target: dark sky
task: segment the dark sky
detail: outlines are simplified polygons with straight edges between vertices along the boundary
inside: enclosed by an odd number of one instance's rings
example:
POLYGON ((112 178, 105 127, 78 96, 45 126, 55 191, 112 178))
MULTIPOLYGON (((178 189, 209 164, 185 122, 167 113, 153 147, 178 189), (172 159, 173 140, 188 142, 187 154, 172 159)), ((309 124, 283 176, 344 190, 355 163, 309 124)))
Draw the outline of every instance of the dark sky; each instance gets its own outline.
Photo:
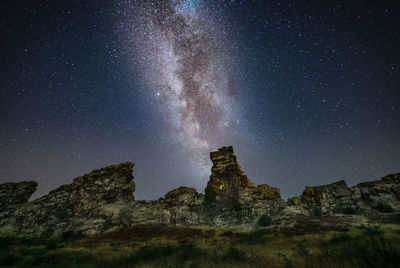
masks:
POLYGON ((1 45, 0 84, 0 182, 35 179, 40 183, 35 198, 93 169, 127 161, 135 162, 136 199, 154 199, 181 185, 192 186, 202 192, 210 174, 209 152, 231 144, 245 172, 256 184, 266 183, 280 188, 284 198, 300 194, 306 185, 324 184, 343 179, 350 185, 400 171, 400 13, 395 1, 203 1, 198 0, 118 1, 37 1, 26 0, 2 2, 0 18, 1 45))

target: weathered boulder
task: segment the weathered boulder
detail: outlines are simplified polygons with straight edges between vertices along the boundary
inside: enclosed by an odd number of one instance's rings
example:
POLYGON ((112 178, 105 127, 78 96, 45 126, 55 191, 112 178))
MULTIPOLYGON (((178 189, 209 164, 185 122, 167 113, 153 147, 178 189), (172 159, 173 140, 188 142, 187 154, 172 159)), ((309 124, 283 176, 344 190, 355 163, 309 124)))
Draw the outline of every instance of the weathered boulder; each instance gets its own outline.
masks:
POLYGON ((9 182, 0 184, 0 212, 9 209, 13 206, 22 204, 28 202, 28 201, 32 194, 36 191, 36 187, 38 186, 37 182, 33 181, 23 181, 21 182, 9 182))
POLYGON ((311 209, 314 207, 320 207, 322 212, 322 213, 326 213, 333 212, 336 207, 349 207, 354 206, 354 201, 352 197, 352 192, 345 182, 343 180, 331 184, 320 186, 308 186, 307 185, 300 198, 302 203, 311 209))
POLYGON ((179 188, 172 190, 166 194, 165 195, 165 201, 169 203, 178 204, 190 204, 194 202, 198 196, 199 194, 196 189, 184 186, 179 187, 179 188))
POLYGON ((339 213, 344 209, 349 209, 346 211, 358 212, 368 214, 379 212, 379 204, 384 204, 389 205, 394 211, 400 211, 400 173, 389 175, 380 180, 361 183, 349 188, 344 181, 339 181, 331 184, 319 186, 307 186, 298 200, 298 198, 293 198, 288 201, 288 205, 302 206, 310 211, 314 208, 317 207, 321 208, 322 213, 325 214, 339 213))
POLYGON ((281 199, 280 193, 280 189, 275 187, 272 187, 266 184, 260 184, 262 185, 258 185, 253 191, 254 198, 260 200, 272 200, 281 199))
POLYGON ((12 182, 0 184, 0 212, 8 209, 12 206, 21 204, 26 203, 34 192, 35 192, 38 185, 36 181, 25 181, 21 182, 12 182))
POLYGON ((132 174, 133 163, 125 163, 111 166, 97 170, 75 179, 72 184, 62 186, 52 191, 48 194, 31 202, 22 205, 12 210, 7 210, 0 214, 0 231, 5 230, 9 233, 20 233, 45 236, 56 236, 68 232, 88 234, 101 232, 112 227, 112 219, 104 214, 101 207, 113 203, 134 201, 133 193, 135 186, 132 174))
POLYGON ((121 203, 117 205, 112 204, 105 206, 108 215, 112 218, 114 222, 114 226, 117 226, 121 224, 129 226, 136 225, 149 224, 153 224, 172 225, 172 219, 170 208, 161 200, 154 200, 148 201, 142 200, 134 201, 127 203, 121 203), (115 218, 115 211, 119 212, 115 218))
POLYGON ((288 198, 287 203, 288 206, 298 206, 302 204, 302 200, 299 197, 295 196, 291 198, 288 198))
POLYGON ((385 176, 380 180, 373 181, 360 183, 355 186, 351 187, 352 193, 353 198, 360 209, 367 210, 377 209, 378 205, 383 203, 389 205, 396 211, 400 211, 400 173, 385 176))
POLYGON ((72 184, 63 186, 49 193, 49 195, 59 192, 67 191, 72 192, 86 201, 90 200, 105 204, 119 201, 126 202, 134 200, 133 192, 135 191, 135 185, 132 174, 134 163, 130 162, 110 166, 93 171, 80 177, 74 179, 72 184))
POLYGON ((202 223, 201 217, 202 213, 202 208, 204 201, 204 195, 199 193, 193 188, 186 187, 182 186, 167 193, 164 198, 160 198, 159 200, 147 201, 133 201, 128 203, 116 205, 112 204, 105 206, 107 207, 108 215, 113 219, 115 219, 115 225, 121 224, 130 226, 140 224, 155 224, 179 226, 192 225, 197 225, 202 223), (118 217, 115 217, 115 210, 119 210, 118 217))
POLYGON ((202 216, 204 199, 204 195, 199 193, 193 188, 183 186, 169 192, 165 195, 165 199, 160 201, 164 203, 170 214, 170 223, 176 226, 193 225, 198 225, 202 223, 202 216))

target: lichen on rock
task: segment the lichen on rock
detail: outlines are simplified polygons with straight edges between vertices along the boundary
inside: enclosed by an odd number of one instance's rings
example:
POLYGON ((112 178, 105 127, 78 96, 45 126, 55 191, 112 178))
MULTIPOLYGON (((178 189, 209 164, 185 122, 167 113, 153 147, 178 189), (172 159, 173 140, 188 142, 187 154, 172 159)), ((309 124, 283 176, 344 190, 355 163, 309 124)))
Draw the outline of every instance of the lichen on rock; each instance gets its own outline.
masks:
POLYGON ((73 180, 73 183, 59 187, 48 194, 33 201, 22 205, 12 210, 6 210, 0 220, 0 230, 4 229, 11 233, 24 233, 28 235, 55 236, 68 232, 78 232, 86 234, 101 232, 109 228, 111 223, 112 219, 105 217, 102 211, 102 206, 117 202, 128 202, 134 200, 133 194, 134 186, 132 173, 133 163, 129 162, 111 166, 97 170, 91 172, 73 180))
POLYGON ((353 206, 354 202, 351 196, 352 192, 345 182, 344 180, 326 185, 320 186, 307 186, 300 197, 302 202, 310 209, 316 207, 320 207, 323 213, 327 213, 331 212, 338 206, 353 206))
POLYGON ((206 218, 213 224, 220 225, 244 224, 250 222, 255 222, 259 216, 266 213, 273 214, 281 209, 284 203, 280 195, 280 190, 265 184, 256 187, 243 172, 237 160, 232 147, 222 147, 217 151, 211 153, 210 156, 213 164, 210 179, 205 190, 205 205, 208 205, 206 218))
POLYGON ((261 200, 266 199, 274 200, 275 199, 281 199, 280 190, 280 189, 275 187, 271 187, 270 185, 265 184, 261 184, 256 187, 253 192, 256 197, 261 200))
POLYGON ((186 204, 186 205, 194 203, 196 199, 201 198, 202 194, 199 194, 196 189, 184 186, 179 187, 179 188, 172 190, 166 194, 165 195, 165 200, 167 203, 174 204, 186 204))
POLYGON ((384 202, 389 204, 399 211, 400 209, 400 173, 399 173, 386 176, 380 180, 360 183, 355 186, 348 187, 344 180, 326 185, 318 186, 306 186, 305 189, 300 197, 300 201, 296 201, 296 206, 302 206, 310 210, 314 207, 320 207, 323 214, 332 214, 339 208, 345 208, 357 211, 362 211, 365 215, 375 213, 376 207, 379 203, 384 202))
POLYGON ((8 209, 12 206, 21 204, 26 203, 34 192, 35 192, 38 185, 36 181, 24 181, 20 182, 12 182, 0 184, 0 212, 8 209))
POLYGON ((208 202, 236 199, 240 190, 246 188, 254 188, 254 183, 250 181, 246 175, 244 175, 242 170, 233 151, 233 146, 223 147, 217 151, 209 153, 213 164, 210 179, 205 190, 205 200, 208 202))
POLYGON ((135 200, 133 194, 135 187, 132 174, 134 164, 130 162, 110 166, 96 170, 74 179, 71 184, 64 185, 35 200, 27 202, 37 186, 36 182, 5 183, 0 185, 0 233, 11 235, 54 237, 70 234, 82 234, 87 235, 100 233, 124 226, 132 226, 138 224, 158 224, 180 226, 194 225, 229 226, 256 226, 261 215, 269 215, 274 226, 289 227, 320 224, 326 226, 348 226, 392 221, 399 217, 400 205, 400 173, 389 175, 377 181, 361 183, 349 188, 343 180, 331 184, 319 186, 307 186, 300 197, 293 197, 286 202, 282 200, 279 189, 265 184, 256 186, 244 173, 238 162, 232 147, 222 147, 217 151, 209 153, 213 164, 209 181, 205 190, 205 194, 199 193, 193 188, 182 186, 165 194, 165 197, 153 201, 135 200), (316 217, 311 211, 318 209, 323 214, 316 217))

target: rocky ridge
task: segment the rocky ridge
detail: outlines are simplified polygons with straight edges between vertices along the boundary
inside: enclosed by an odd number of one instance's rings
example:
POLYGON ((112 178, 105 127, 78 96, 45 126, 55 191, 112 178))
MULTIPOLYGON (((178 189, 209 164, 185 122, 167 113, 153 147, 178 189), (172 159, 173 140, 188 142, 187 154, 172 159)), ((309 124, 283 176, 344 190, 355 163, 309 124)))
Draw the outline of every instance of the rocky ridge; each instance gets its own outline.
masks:
MULTIPOLYGON (((102 210, 110 204, 127 203, 134 200, 133 194, 135 187, 132 174, 134 163, 124 163, 92 171, 92 172, 77 178, 70 184, 62 186, 31 202, 26 202, 30 195, 25 197, 26 201, 21 204, 12 206, 0 213, 0 231, 4 233, 49 236, 57 236, 69 233, 77 233, 90 234, 104 231, 110 228, 114 224, 109 216, 102 210)), ((27 182, 18 183, 17 189, 27 184, 27 182)), ((37 182, 29 182, 30 185, 37 185, 37 182)), ((4 195, 8 192, 0 192, 4 195)))
POLYGON ((162 199, 151 201, 135 200, 133 195, 135 188, 132 173, 134 164, 129 162, 96 170, 77 178, 70 184, 62 186, 35 200, 27 202, 37 187, 37 182, 4 183, 0 185, 0 233, 6 234, 51 237, 71 235, 87 235, 101 233, 122 227, 140 224, 161 224, 177 226, 200 225, 243 227, 255 227, 261 215, 268 214, 272 219, 272 226, 276 228, 300 225, 334 227, 373 223, 398 221, 400 208, 400 173, 387 176, 377 181, 361 183, 350 188, 342 181, 322 186, 307 186, 300 197, 293 197, 286 202, 281 198, 279 189, 265 184, 255 186, 244 173, 237 160, 232 147, 224 147, 210 154, 212 164, 211 175, 204 194, 198 193, 196 189, 182 186, 169 192, 162 199))
POLYGON ((24 181, 17 183, 13 182, 5 183, 0 185, 0 212, 5 210, 12 206, 21 204, 26 203, 34 192, 35 192, 38 185, 36 181, 24 181))

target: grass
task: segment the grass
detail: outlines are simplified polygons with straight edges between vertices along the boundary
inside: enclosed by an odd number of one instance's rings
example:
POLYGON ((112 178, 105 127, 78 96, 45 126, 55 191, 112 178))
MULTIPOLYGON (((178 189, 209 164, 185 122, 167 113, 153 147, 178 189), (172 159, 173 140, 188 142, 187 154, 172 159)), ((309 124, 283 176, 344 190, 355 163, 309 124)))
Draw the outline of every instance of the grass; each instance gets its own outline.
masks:
POLYGON ((259 229, 246 231, 237 229, 201 227, 193 228, 170 228, 163 226, 139 226, 101 235, 78 239, 64 239, 38 240, 26 238, 0 237, 0 267, 161 267, 305 267, 396 267, 400 261, 400 225, 384 225, 380 226, 362 226, 344 231, 333 230, 317 231, 306 229, 259 229))

